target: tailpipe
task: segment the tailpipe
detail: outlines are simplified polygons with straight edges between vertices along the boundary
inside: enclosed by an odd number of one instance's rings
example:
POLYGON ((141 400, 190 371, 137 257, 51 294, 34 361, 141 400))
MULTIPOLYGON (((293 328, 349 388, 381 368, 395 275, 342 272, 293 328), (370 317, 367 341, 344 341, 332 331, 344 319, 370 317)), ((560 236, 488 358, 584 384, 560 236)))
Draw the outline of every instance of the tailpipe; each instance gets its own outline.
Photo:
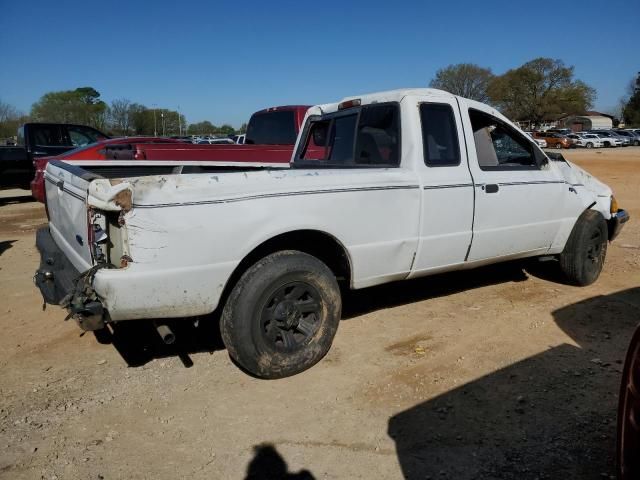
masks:
POLYGON ((165 324, 156 324, 155 326, 158 333, 164 343, 168 345, 175 343, 175 335, 169 327, 165 324))

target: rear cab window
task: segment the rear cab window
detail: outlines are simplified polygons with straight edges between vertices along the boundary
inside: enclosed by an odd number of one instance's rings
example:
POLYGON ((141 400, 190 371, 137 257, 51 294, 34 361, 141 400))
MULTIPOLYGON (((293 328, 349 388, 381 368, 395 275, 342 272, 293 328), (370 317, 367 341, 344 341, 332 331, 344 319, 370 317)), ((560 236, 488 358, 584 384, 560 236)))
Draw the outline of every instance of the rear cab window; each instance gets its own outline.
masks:
POLYGON ((295 156, 294 165, 298 167, 329 167, 333 168, 366 167, 397 167, 400 163, 400 109, 398 103, 390 102, 349 108, 325 115, 309 117, 303 132, 303 136, 295 156))
POLYGON ((244 141, 245 144, 268 145, 294 145, 297 137, 294 111, 288 110, 255 113, 250 120, 244 141))

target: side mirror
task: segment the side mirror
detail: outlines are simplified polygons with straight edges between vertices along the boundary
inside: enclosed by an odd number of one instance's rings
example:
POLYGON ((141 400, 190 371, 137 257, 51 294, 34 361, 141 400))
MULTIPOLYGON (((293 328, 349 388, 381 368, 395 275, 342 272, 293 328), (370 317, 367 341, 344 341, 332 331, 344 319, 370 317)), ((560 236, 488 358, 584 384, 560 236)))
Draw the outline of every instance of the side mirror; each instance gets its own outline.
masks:
POLYGON ((534 154, 537 164, 541 167, 546 165, 550 162, 548 156, 553 155, 557 155, 556 153, 552 152, 546 152, 548 153, 543 152, 538 148, 534 149, 534 154))

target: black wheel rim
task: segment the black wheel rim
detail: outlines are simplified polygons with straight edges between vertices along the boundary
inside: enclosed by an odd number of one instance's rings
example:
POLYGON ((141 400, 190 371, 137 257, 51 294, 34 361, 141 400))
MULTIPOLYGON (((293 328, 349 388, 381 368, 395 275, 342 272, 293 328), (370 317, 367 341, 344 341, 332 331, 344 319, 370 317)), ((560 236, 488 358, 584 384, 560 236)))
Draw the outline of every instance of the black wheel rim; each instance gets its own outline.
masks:
POLYGON ((587 259, 593 264, 599 264, 603 248, 602 234, 600 230, 596 228, 592 233, 589 240, 587 248, 587 259))
POLYGON ((292 282, 278 288, 269 296, 262 309, 261 316, 261 329, 264 339, 269 345, 277 350, 289 352, 298 350, 308 343, 318 331, 322 312, 322 304, 318 291, 312 286, 304 282, 292 282))

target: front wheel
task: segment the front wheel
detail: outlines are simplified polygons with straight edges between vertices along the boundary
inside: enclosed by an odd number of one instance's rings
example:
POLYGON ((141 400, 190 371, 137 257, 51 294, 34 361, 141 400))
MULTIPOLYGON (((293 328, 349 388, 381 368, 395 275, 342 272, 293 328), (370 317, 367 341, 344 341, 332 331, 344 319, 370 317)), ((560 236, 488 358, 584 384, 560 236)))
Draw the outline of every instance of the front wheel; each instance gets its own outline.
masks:
POLYGON ((589 209, 584 212, 578 219, 560 256, 560 266, 565 276, 571 284, 582 286, 590 285, 597 280, 604 265, 607 250, 608 232, 606 221, 600 213, 589 209))
POLYGON ((258 261, 245 272, 233 289, 224 307, 221 318, 221 334, 230 355, 238 364, 257 377, 273 379, 294 375, 311 367, 327 354, 337 330, 341 314, 341 301, 340 292, 335 276, 325 264, 316 258, 305 253, 291 250, 274 253, 258 261))
POLYGON ((587 143, 586 144, 586 148, 589 149, 593 148, 593 143, 589 142, 587 143))
POLYGON ((557 143, 555 146, 556 149, 562 149, 563 147, 561 143, 557 143))

